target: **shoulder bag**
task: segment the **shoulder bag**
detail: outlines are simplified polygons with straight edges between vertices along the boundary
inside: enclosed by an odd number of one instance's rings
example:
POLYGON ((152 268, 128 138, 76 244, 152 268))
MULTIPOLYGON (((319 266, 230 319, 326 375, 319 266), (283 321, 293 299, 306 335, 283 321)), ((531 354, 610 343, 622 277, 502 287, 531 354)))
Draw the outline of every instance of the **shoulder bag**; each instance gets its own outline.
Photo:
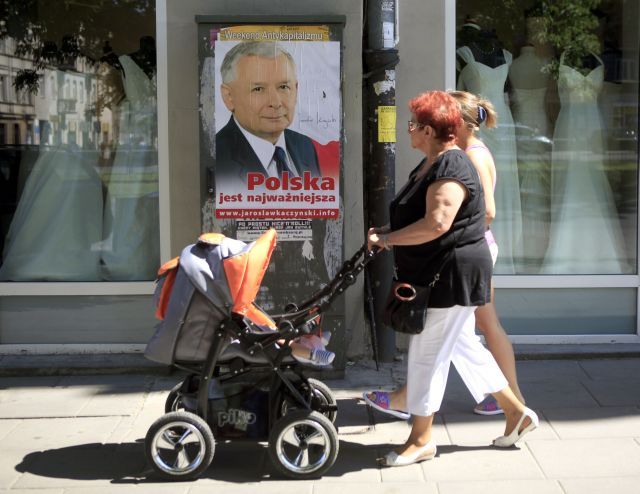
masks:
MULTIPOLYGON (((433 279, 427 286, 420 286, 393 280, 390 292, 387 298, 383 315, 383 322, 397 332, 408 334, 418 334, 422 332, 426 324, 428 304, 430 293, 440 277, 440 272, 453 252, 457 244, 456 240, 442 262, 433 279)), ((471 219, 470 217, 458 238, 462 237, 471 219)))

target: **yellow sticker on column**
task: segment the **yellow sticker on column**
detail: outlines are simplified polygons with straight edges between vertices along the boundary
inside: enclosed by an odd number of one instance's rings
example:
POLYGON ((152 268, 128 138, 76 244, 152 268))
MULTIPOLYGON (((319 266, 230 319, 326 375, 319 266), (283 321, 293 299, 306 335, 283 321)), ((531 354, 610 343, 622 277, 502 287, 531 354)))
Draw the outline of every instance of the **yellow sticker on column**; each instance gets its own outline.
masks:
POLYGON ((377 113, 378 111, 378 143, 387 142, 396 142, 396 106, 378 106, 377 113))

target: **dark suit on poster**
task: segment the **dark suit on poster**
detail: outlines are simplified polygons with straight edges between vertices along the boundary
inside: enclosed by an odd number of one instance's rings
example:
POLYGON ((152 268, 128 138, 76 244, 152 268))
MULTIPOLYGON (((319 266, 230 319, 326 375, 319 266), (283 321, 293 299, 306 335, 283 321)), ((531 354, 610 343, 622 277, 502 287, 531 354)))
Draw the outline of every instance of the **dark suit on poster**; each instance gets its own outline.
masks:
MULTIPOLYGON (((246 177, 249 172, 267 173, 258 157, 232 117, 229 121, 216 135, 216 153, 215 164, 216 185, 220 192, 228 188, 230 193, 246 184, 246 177)), ((287 150, 299 175, 308 172, 315 177, 321 176, 317 154, 312 141, 309 137, 286 128, 284 132, 287 150)))

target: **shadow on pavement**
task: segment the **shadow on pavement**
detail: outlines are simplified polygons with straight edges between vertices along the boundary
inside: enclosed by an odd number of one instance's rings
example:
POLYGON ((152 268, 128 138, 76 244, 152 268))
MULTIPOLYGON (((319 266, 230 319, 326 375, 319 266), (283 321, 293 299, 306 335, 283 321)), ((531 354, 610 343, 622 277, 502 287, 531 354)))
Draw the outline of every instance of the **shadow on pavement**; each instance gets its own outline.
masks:
MULTIPOLYGON (((143 442, 110 444, 93 443, 30 453, 15 467, 16 471, 41 477, 83 481, 110 480, 113 484, 147 483, 164 482, 155 476, 146 462, 143 442)), ((286 479, 276 472, 267 454, 267 447, 266 443, 244 442, 217 444, 213 461, 208 470, 201 475, 201 479, 240 483, 286 479)), ((380 453, 388 451, 393 445, 365 445, 340 440, 338 459, 330 471, 323 477, 341 477, 352 472, 377 468, 376 458, 380 457, 380 453)))

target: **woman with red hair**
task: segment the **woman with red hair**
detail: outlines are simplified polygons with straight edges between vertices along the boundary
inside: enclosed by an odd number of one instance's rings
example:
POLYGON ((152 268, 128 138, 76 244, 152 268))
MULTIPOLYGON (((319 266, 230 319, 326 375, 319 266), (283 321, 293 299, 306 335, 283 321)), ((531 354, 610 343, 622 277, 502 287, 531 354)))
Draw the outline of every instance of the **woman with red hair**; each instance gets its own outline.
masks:
POLYGON ((390 224, 385 227, 369 229, 368 247, 393 248, 398 281, 423 287, 435 281, 428 304, 426 325, 421 333, 411 336, 408 355, 407 410, 413 417, 412 431, 406 442, 397 449, 388 453, 381 461, 388 466, 401 466, 433 458, 437 452, 431 437, 433 417, 441 405, 451 362, 478 403, 492 393, 506 414, 505 434, 494 440, 494 446, 509 447, 538 425, 538 417, 516 398, 491 354, 483 347, 475 333, 475 308, 490 301, 490 283, 492 272, 492 260, 485 238, 485 203, 481 181, 475 168, 465 153, 456 144, 456 135, 462 120, 459 103, 450 95, 441 91, 429 91, 408 102, 412 117, 408 124, 412 147, 423 152, 426 156, 411 173, 407 183, 390 204, 390 224))

